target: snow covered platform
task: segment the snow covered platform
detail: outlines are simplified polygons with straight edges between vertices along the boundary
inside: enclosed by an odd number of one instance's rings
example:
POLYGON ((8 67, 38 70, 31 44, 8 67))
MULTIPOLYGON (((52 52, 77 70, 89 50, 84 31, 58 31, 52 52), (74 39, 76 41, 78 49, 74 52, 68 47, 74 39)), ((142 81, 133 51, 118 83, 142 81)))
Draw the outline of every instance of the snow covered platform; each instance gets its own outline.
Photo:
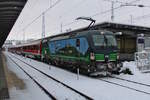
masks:
POLYGON ((50 65, 40 62, 27 58, 22 57, 11 53, 5 52, 5 57, 6 55, 8 68, 11 72, 15 73, 18 78, 23 81, 24 86, 21 89, 14 86, 9 89, 10 93, 10 96, 11 100, 32 100, 34 99, 39 100, 44 99, 42 100, 47 100, 51 99, 42 91, 42 89, 37 86, 34 81, 29 78, 15 63, 16 63, 21 66, 22 70, 23 69, 31 75, 34 79, 40 83, 59 100, 84 100, 84 98, 80 95, 79 95, 72 91, 68 90, 60 84, 59 84, 48 78, 43 75, 34 69, 29 67, 29 65, 31 65, 42 72, 43 72, 47 75, 49 75, 63 83, 82 93, 95 100, 149 100, 150 96, 150 80, 148 80, 150 76, 150 74, 149 73, 145 74, 139 72, 135 67, 135 63, 133 62, 125 62, 123 66, 130 67, 134 74, 135 75, 124 75, 114 76, 116 77, 125 79, 126 81, 121 80, 114 78, 107 78, 109 77, 101 78, 93 78, 80 75, 78 79, 76 74, 70 72, 51 65, 50 65), (141 83, 145 84, 146 85, 142 85, 141 83), (133 81, 131 82, 128 81, 133 81))

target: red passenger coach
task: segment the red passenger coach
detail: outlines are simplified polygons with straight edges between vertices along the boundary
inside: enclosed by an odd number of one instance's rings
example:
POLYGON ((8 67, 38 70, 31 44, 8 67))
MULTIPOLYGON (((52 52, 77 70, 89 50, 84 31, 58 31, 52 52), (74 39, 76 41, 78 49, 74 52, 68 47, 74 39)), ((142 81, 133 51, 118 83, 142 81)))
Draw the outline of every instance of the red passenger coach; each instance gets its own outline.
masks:
POLYGON ((14 53, 20 54, 24 56, 32 58, 39 59, 41 58, 41 54, 42 46, 41 40, 37 40, 35 41, 34 41, 27 43, 19 45, 17 45, 13 47, 10 48, 11 53, 12 52, 16 52, 14 53))
POLYGON ((40 59, 41 55, 41 48, 42 50, 41 46, 42 48, 41 44, 41 40, 37 41, 35 41, 31 43, 27 44, 26 44, 21 48, 23 48, 23 52, 25 55, 26 56, 33 58, 40 59))

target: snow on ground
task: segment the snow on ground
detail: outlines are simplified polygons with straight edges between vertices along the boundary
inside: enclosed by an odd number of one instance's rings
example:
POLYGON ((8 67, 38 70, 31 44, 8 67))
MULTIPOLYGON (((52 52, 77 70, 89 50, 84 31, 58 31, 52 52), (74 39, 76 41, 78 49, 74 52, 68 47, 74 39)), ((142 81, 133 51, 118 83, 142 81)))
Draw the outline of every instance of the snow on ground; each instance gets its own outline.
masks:
POLYGON ((18 60, 14 58, 13 60, 18 64, 27 72, 37 81, 46 89, 59 100, 85 100, 85 98, 84 98, 78 94, 67 88, 63 86, 59 83, 56 82, 51 79, 47 78, 47 76, 45 76, 39 72, 25 64, 26 63, 21 62, 18 60))
POLYGON ((143 83, 148 84, 150 85, 150 79, 149 81, 150 75, 150 73, 143 73, 139 71, 137 67, 136 62, 132 61, 130 62, 124 62, 123 67, 128 68, 131 70, 134 75, 125 75, 123 74, 116 77, 118 77, 130 80, 133 80, 134 81, 143 83))
MULTIPOLYGON (((28 63, 33 65, 35 67, 59 80, 68 85, 89 96, 93 98, 95 100, 149 100, 150 96, 150 95, 142 93, 132 90, 122 87, 108 83, 101 81, 97 79, 91 78, 84 76, 81 75, 79 78, 79 80, 77 80, 77 75, 73 73, 67 71, 50 65, 45 64, 41 62, 36 61, 31 59, 22 57, 17 55, 15 55, 15 56, 24 61, 28 63)), ((150 80, 147 79, 150 74, 142 74, 140 73, 136 75, 120 75, 120 77, 128 78, 129 79, 133 79, 137 81, 138 81, 141 79, 143 79, 142 82, 149 83, 150 81, 150 80)), ((133 65, 136 65, 132 62, 125 62, 124 64, 129 67, 129 66, 133 67, 133 65)), ((9 56, 12 54, 8 53, 5 53, 6 57, 8 54, 9 56)), ((117 83, 117 80, 116 81, 117 83)))
POLYGON ((25 85, 26 85, 24 90, 21 90, 15 87, 14 87, 10 89, 9 90, 10 100, 43 100, 41 99, 46 100, 50 100, 50 98, 42 91, 41 90, 26 74, 21 70, 7 57, 7 63, 8 69, 15 73, 16 73, 17 76, 24 81, 25 85))

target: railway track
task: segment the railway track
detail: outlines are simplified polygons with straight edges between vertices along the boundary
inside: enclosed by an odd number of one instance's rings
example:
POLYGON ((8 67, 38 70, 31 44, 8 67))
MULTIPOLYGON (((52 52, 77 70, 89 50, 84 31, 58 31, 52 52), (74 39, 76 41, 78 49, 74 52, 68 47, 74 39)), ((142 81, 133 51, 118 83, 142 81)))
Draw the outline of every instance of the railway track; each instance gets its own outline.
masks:
POLYGON ((38 82, 29 74, 18 64, 10 57, 8 56, 10 60, 18 66, 27 76, 37 84, 37 86, 39 86, 44 92, 46 94, 53 100, 57 100, 56 97, 55 97, 50 93, 41 85, 40 84, 39 82, 38 82))
POLYGON ((146 84, 141 83, 129 80, 123 79, 116 77, 112 77, 107 79, 105 78, 97 78, 97 79, 107 83, 116 85, 122 87, 135 91, 145 94, 150 95, 150 86, 146 84), (113 80, 116 79, 120 81, 113 80), (142 89, 139 88, 143 87, 142 88, 142 89), (146 90, 143 90, 144 89, 146 90))
MULTIPOLYGON (((45 76, 60 84, 74 92, 80 95, 86 99, 87 100, 92 100, 94 99, 88 96, 83 93, 82 93, 75 89, 67 85, 62 82, 47 74, 42 71, 27 63, 12 55, 11 56, 13 57, 25 64, 29 66, 33 69, 39 72, 45 76)), ((44 88, 40 85, 41 84, 35 81, 37 80, 34 80, 32 76, 31 76, 20 66, 15 62, 14 61, 10 56, 8 56, 13 62, 27 74, 40 88, 50 97, 54 100, 57 100, 56 97, 52 96, 51 93, 50 93, 44 88)))
MULTIPOLYGON (((107 83, 115 85, 129 89, 134 91, 142 93, 148 95, 150 95, 150 90, 150 85, 148 84, 146 84, 130 80, 124 79, 114 76, 110 76, 110 79, 114 79, 112 80, 108 80, 105 78, 97 78, 97 79, 107 83), (139 85, 136 87, 132 86, 134 85, 128 85, 130 84, 139 85), (142 86, 145 87, 141 89, 137 88, 140 87, 142 86), (149 88, 149 90, 143 90, 144 88, 148 88, 149 88), (120 82, 115 81, 115 80, 119 80, 120 82), (123 83, 127 82, 126 83, 128 84, 121 84, 123 83)), ((46 76, 52 79, 68 88, 76 92, 82 96, 83 96, 87 99, 90 100, 94 100, 92 98, 85 95, 86 94, 81 93, 78 91, 72 88, 56 79, 45 73, 31 65, 27 63, 12 55, 14 57, 24 63, 28 65, 34 69, 40 72, 46 76)))
POLYGON ((125 81, 137 84, 145 86, 150 87, 150 84, 141 83, 139 82, 126 79, 114 76, 110 76, 111 78, 115 78, 116 79, 125 81))

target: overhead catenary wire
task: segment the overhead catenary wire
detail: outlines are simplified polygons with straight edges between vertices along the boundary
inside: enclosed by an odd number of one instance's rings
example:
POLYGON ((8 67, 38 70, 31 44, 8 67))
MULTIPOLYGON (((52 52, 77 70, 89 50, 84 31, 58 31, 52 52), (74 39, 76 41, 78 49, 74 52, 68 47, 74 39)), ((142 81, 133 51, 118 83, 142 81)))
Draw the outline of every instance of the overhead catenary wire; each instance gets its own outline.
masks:
MULTIPOLYGON (((70 9, 64 13, 62 14, 66 16, 66 14, 73 13, 71 12, 82 4, 83 4, 88 0, 81 0, 81 1, 77 3, 70 9)), ((61 17, 63 17, 62 15, 61 17)))
POLYGON ((115 1, 113 0, 102 0, 105 1, 117 3, 124 4, 130 4, 136 2, 141 0, 138 0, 132 1, 128 3, 129 2, 124 2, 116 0, 115 1))
MULTIPOLYGON (((132 20, 139 20, 147 18, 150 18, 150 12, 149 14, 141 15, 143 16, 133 17, 132 20)), ((121 22, 127 21, 131 21, 128 19, 126 20, 122 20, 121 22)))
POLYGON ((42 16, 43 13, 47 13, 48 11, 54 7, 63 0, 57 0, 57 1, 44 11, 38 16, 35 18, 29 23, 20 31, 22 31, 29 27, 31 25, 38 19, 42 16))
POLYGON ((31 9, 34 9, 37 4, 39 1, 40 0, 35 0, 33 4, 35 5, 33 6, 32 7, 31 9))
MULTIPOLYGON (((102 12, 99 12, 89 16, 90 17, 95 17, 100 15, 105 14, 109 12, 111 12, 112 9, 108 9, 110 10, 106 10, 102 12)), ((79 21, 74 20, 74 21, 64 24, 62 27, 68 26, 73 24, 79 21)), ((129 4, 134 3, 139 1, 141 0, 136 0, 126 3, 124 2, 124 4, 129 4)), ((114 9, 112 10, 114 10, 124 7, 120 5, 121 6, 114 7, 114 9)), ((123 3, 123 2, 118 1, 114 1, 116 2, 123 3)), ((107 0, 110 1, 112 0, 107 0)), ((104 0, 104 1, 105 1, 106 0, 104 0)))
MULTIPOLYGON (((108 10, 94 14, 89 17, 93 17, 103 14, 110 12, 111 12, 112 9, 110 9, 108 10)), ((124 2, 124 4, 130 4, 141 0, 136 0, 132 1, 127 3, 128 2, 124 2)), ((120 6, 114 7, 114 10, 124 7, 121 5, 120 6)), ((123 4, 123 2, 119 2, 118 0, 118 2, 123 4)), ((105 1, 106 0, 104 0, 104 1, 105 1)), ((109 1, 110 1, 111 0, 109 0, 109 1)))
MULTIPOLYGON (((105 14, 111 11, 113 9, 108 9, 110 10, 106 10, 102 12, 94 14, 95 15, 88 16, 90 17, 94 17, 100 15, 105 14)), ((62 25, 62 27, 65 27, 71 25, 75 23, 76 23, 80 22, 78 20, 74 20, 70 22, 62 25)), ((123 4, 123 3, 126 4, 131 4, 139 1, 141 0, 136 0, 129 2, 125 2, 115 1, 113 2, 117 2, 123 4)), ((114 9, 118 9, 124 6, 117 6, 119 7, 115 7, 114 9)), ((110 1, 112 0, 107 0, 110 1)), ((104 0, 104 1, 105 1, 106 0, 104 0)))
MULTIPOLYGON (((41 17, 43 13, 45 13, 55 6, 61 1, 63 0, 57 0, 56 2, 44 11, 38 16, 35 18, 22 29, 23 30, 24 30, 34 23, 35 21, 41 17)), ((104 14, 111 11, 111 9, 110 9, 108 10, 107 10, 103 12, 97 13, 93 15, 89 16, 91 17, 94 17, 99 15, 100 14, 104 14)), ((78 21, 74 21, 63 25, 62 27, 70 25, 77 22, 78 21)), ((141 0, 135 0, 130 2, 127 4, 132 3, 136 2, 141 0)), ((118 6, 120 7, 116 7, 113 9, 117 9, 123 6, 118 6)), ((122 3, 124 2, 116 1, 114 2, 118 2, 122 3)), ((107 0, 109 1, 111 0, 107 0)), ((105 1, 106 0, 104 0, 104 1, 105 1)))
MULTIPOLYGON (((85 3, 87 0, 82 0, 80 1, 74 5, 72 6, 72 8, 64 12, 63 15, 57 17, 61 18, 61 19, 64 18, 64 16, 65 16, 72 13, 73 10, 85 3), (65 15, 63 16, 63 15, 65 15)), ((64 25, 61 23, 62 26, 64 25)))
MULTIPOLYGON (((30 26, 38 19, 42 16, 42 13, 45 13, 48 12, 50 9, 53 8, 54 6, 57 5, 60 1, 62 1, 62 0, 57 0, 53 5, 50 6, 51 6, 41 13, 39 16, 38 16, 29 23, 21 31, 26 30, 30 26)), ((99 15, 105 14, 111 11, 112 9, 106 10, 102 12, 97 13, 88 17, 95 17, 95 16, 99 16, 99 15)), ((78 21, 75 20, 71 22, 62 25, 62 27, 68 26, 78 22, 78 21)), ((124 2, 125 4, 130 4, 130 3, 133 3, 141 0, 136 0, 126 3, 124 2)), ((114 10, 121 8, 122 6, 114 7, 114 10)), ((119 1, 113 1, 118 3, 124 3, 119 1)), ((106 0, 106 1, 111 1, 111 0, 106 0)), ((104 0, 105 1, 105 0, 104 0)))

